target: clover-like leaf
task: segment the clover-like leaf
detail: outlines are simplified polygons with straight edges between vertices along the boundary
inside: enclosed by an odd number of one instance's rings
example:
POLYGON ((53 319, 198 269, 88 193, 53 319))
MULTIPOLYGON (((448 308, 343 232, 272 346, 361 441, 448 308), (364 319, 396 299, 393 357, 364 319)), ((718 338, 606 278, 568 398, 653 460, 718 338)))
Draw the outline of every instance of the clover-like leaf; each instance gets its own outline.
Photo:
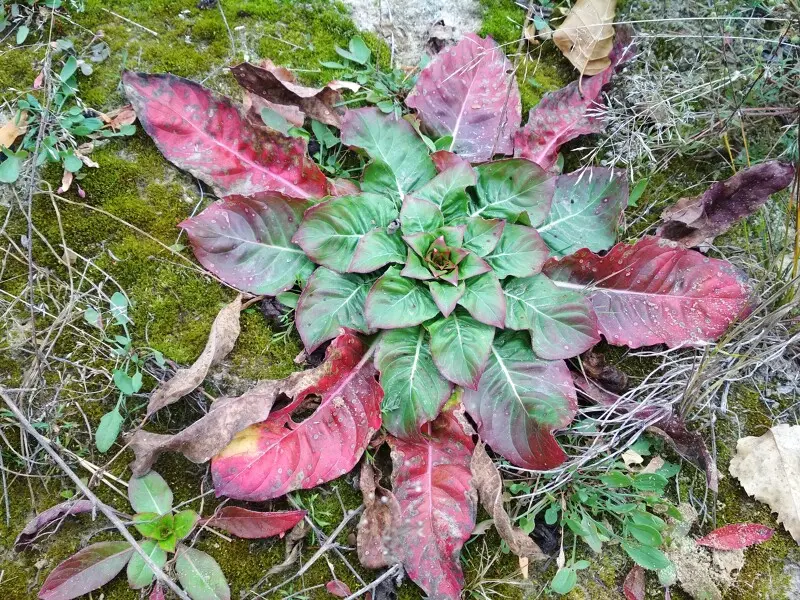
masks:
MULTIPOLYGON (((144 588, 151 584, 155 578, 155 574, 151 568, 146 564, 140 554, 134 552, 127 565, 127 577, 130 588, 135 590, 144 588)), ((151 559, 158 566, 163 569, 167 560, 167 555, 165 551, 159 547, 157 541, 149 539, 141 541, 140 545, 142 549, 151 559)))
POLYGON ((549 254, 547 246, 535 229, 522 225, 506 224, 497 245, 485 258, 498 278, 502 279, 509 276, 526 277, 539 273, 549 254))
POLYGON ((405 101, 408 107, 417 109, 425 126, 438 137, 448 135, 452 137, 451 150, 473 161, 489 160, 494 154, 510 154, 512 150, 511 136, 521 121, 521 102, 518 86, 513 74, 513 68, 503 51, 491 37, 481 38, 473 34, 466 34, 458 44, 439 53, 419 75, 416 85, 405 101))
POLYGON ((211 205, 200 214, 179 224, 187 233, 196 257, 203 266, 229 284, 239 289, 256 294, 275 295, 293 286, 298 279, 305 280, 313 269, 313 265, 302 250, 290 240, 311 202, 282 196, 274 192, 259 194, 251 197, 229 196, 211 205))
POLYGON ((172 509, 173 494, 167 483, 158 473, 152 471, 141 477, 132 478, 128 485, 128 498, 132 508, 138 513, 146 513, 150 512, 162 515, 167 513, 172 509))
POLYGON ((426 145, 406 120, 387 115, 375 108, 362 108, 347 111, 342 118, 341 137, 342 143, 363 149, 371 158, 380 160, 390 168, 395 177, 400 197, 432 179, 436 174, 436 170, 431 159, 426 145))
POLYGON ((618 225, 623 211, 627 205, 628 197, 628 184, 624 171, 604 168, 590 168, 557 177, 551 209, 544 222, 537 230, 555 256, 566 256, 582 248, 588 248, 595 252, 606 250, 614 244, 618 225))
POLYGON ((363 333, 370 333, 364 314, 365 301, 369 290, 375 281, 374 276, 351 274, 341 274, 324 267, 319 267, 310 278, 298 301, 295 320, 298 332, 308 352, 312 352, 322 343, 337 336, 342 328, 350 329, 363 333))
POLYGON ((437 315, 439 311, 427 287, 416 281, 402 276, 397 268, 391 266, 375 283, 367 295, 365 306, 365 315, 368 326, 374 329, 392 329, 410 327, 421 323, 437 315))
POLYGON ((558 287, 544 275, 539 274, 529 278, 513 278, 506 281, 503 286, 507 306, 506 327, 518 330, 528 330, 531 336, 533 350, 539 357, 550 360, 568 358, 578 355, 592 347, 600 341, 597 319, 589 301, 579 292, 558 287))
POLYGON ((430 343, 433 360, 440 372, 449 380, 459 385, 470 388, 476 388, 491 351, 491 346, 495 333, 494 327, 477 321, 462 309, 458 309, 445 318, 439 318, 426 325, 431 337, 430 343))
POLYGON ((474 318, 483 323, 497 327, 504 327, 506 315, 506 302, 500 282, 495 273, 489 272, 467 281, 463 296, 458 300, 458 304, 464 307, 474 318))
POLYGON ((224 575, 217 562, 209 555, 199 550, 185 546, 181 546, 178 552, 175 567, 180 584, 193 600, 230 600, 230 590, 224 575))
POLYGON ((507 221, 500 219, 484 219, 480 217, 474 217, 467 220, 463 243, 463 247, 474 252, 477 256, 484 257, 495 249, 499 242, 507 221))
POLYGON ((441 408, 451 395, 452 384, 443 377, 437 369, 432 358, 429 342, 424 328, 418 326, 385 332, 381 338, 376 352, 375 363, 381 374, 380 381, 385 397, 382 407, 384 425, 391 434, 401 438, 410 438, 419 437, 421 426, 437 417, 441 408))
POLYGON ((477 167, 478 177, 476 189, 477 201, 471 210, 471 217, 479 216, 486 218, 501 218, 513 222, 522 214, 527 212, 531 225, 535 227, 542 223, 550 209, 556 180, 535 163, 522 159, 506 159, 483 164, 477 167))
POLYGON ((708 257, 675 243, 647 236, 633 245, 618 244, 601 257, 585 249, 562 259, 548 261, 543 271, 558 287, 580 291, 589 298, 597 316, 599 329, 609 343, 633 348, 662 343, 672 347, 709 341, 721 336, 734 320, 749 312, 751 291, 744 275, 729 263, 708 257))
POLYGON ((362 194, 357 196, 345 196, 333 198, 310 208, 292 239, 314 262, 339 272, 345 272, 349 270, 358 246, 366 234, 379 228, 386 228, 399 214, 393 202, 388 197, 372 194, 362 194))
POLYGON ((88 593, 101 587, 113 579, 125 567, 134 551, 128 542, 120 541, 108 541, 93 544, 81 550, 58 565, 48 576, 39 592, 38 597, 42 600, 71 600, 88 593))
POLYGON ((518 466, 529 469, 542 470, 554 468, 564 461, 565 454, 551 433, 553 429, 563 427, 570 423, 577 411, 577 397, 568 368, 563 361, 544 361, 534 357, 528 334, 506 331, 496 336, 491 348, 491 355, 476 390, 466 389, 463 398, 464 406, 477 424, 480 437, 494 450, 518 466))

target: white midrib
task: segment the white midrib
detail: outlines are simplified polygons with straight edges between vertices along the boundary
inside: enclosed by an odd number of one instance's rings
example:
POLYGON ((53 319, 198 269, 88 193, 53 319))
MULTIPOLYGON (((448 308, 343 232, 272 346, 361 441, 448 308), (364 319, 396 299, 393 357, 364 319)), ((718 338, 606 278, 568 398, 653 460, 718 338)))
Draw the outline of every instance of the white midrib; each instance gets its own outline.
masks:
POLYGON ((306 254, 301 250, 283 246, 277 246, 269 244, 266 244, 262 242, 244 239, 233 235, 226 234, 223 237, 246 244, 254 245, 283 252, 287 252, 299 254, 306 254))
POLYGON ((470 217, 474 217, 479 216, 482 212, 488 208, 500 206, 508 203, 514 200, 536 188, 544 182, 539 182, 531 186, 512 195, 507 196, 506 198, 500 201, 487 204, 471 214, 470 217))
POLYGON ((508 383, 516 399, 522 408, 523 411, 527 413, 527 411, 521 397, 518 392, 510 373, 506 367, 502 359, 497 352, 493 344, 491 347, 492 352, 508 383))
POLYGON ((414 358, 412 363, 411 368, 409 379, 409 395, 411 398, 414 387, 414 381, 418 365, 420 353, 422 345, 424 334, 424 329, 420 328, 420 331, 415 349, 414 358))
MULTIPOLYGON (((630 290, 622 290, 600 286, 596 286, 593 290, 613 295, 624 296, 632 295, 635 296, 641 296, 651 298, 662 298, 683 299, 695 302, 712 301, 716 301, 721 298, 709 297, 705 298, 701 297, 671 294, 664 294, 643 292, 639 292, 630 290)), ((559 288, 583 291, 593 291, 590 286, 556 280, 551 278, 551 281, 559 288)))
POLYGON ((452 151, 457 139, 458 134, 465 112, 465 107, 467 106, 473 85, 477 77, 477 67, 470 82, 462 104, 456 121, 452 130, 452 139, 449 150, 452 151))

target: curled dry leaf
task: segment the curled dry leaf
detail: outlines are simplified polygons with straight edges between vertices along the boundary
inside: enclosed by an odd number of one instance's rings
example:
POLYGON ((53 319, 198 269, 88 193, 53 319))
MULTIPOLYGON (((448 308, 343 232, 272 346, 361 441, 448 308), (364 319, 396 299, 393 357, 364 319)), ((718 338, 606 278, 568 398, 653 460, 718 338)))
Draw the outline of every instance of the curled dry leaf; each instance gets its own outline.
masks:
POLYGON ((27 112, 23 111, 20 111, 0 128, 0 148, 10 148, 16 139, 26 131, 27 112))
POLYGON ((624 581, 623 590, 626 600, 644 600, 645 596, 645 571, 641 566, 635 565, 627 575, 624 581))
POLYGON ((730 473, 739 480, 747 493, 760 501, 768 504, 773 511, 778 513, 777 521, 783 525, 796 541, 800 544, 800 426, 796 425, 780 424, 773 427, 760 437, 747 437, 738 439, 736 453, 730 464, 730 473))
POLYGON ((793 179, 795 170, 793 164, 777 161, 769 161, 750 168, 744 169, 725 181, 716 182, 701 195, 688 198, 682 198, 662 212, 662 224, 658 227, 657 234, 662 237, 679 242, 689 247, 712 243, 715 237, 724 233, 742 219, 753 214, 766 203, 771 195, 789 186, 793 179))
POLYGON ((662 438, 669 443, 678 454, 706 473, 707 487, 717 494, 719 477, 715 459, 708 450, 701 434, 696 431, 689 431, 684 421, 675 415, 663 421, 648 429, 648 431, 662 438))
POLYGON ((136 120, 136 113, 131 104, 128 104, 107 113, 100 113, 100 117, 106 126, 114 130, 118 130, 124 126, 133 124, 136 120))
POLYGON ((628 375, 617 367, 608 364, 604 354, 590 350, 581 355, 581 363, 586 374, 590 378, 594 380, 605 389, 615 394, 623 394, 628 388, 628 375))
POLYGON ((214 321, 205 347, 200 356, 190 367, 178 370, 172 378, 158 387, 152 394, 147 409, 148 416, 168 405, 173 403, 199 386, 208 374, 210 368, 218 363, 232 350, 240 332, 240 316, 242 296, 238 295, 234 301, 227 305, 219 312, 214 321))
POLYGON ((503 488, 501 475, 491 458, 486 451, 484 444, 479 442, 473 453, 470 465, 474 485, 478 492, 481 503, 485 509, 492 517, 499 535, 508 545, 510 550, 519 557, 531 558, 538 560, 547 558, 537 544, 521 529, 513 526, 509 517, 503 505, 503 488))
POLYGON ((342 85, 328 85, 322 88, 309 87, 298 84, 294 75, 290 70, 275 65, 269 60, 264 60, 261 65, 242 63, 231 68, 231 72, 242 87, 266 101, 268 106, 286 118, 291 123, 302 126, 304 120, 300 115, 307 115, 316 120, 340 128, 340 115, 345 111, 336 105, 342 102, 341 94, 337 91, 342 85))
POLYGON ((614 32, 613 23, 617 0, 577 0, 564 21, 552 35, 555 44, 582 75, 590 76, 598 74, 612 64, 609 55, 612 49, 614 32))
POLYGON ((747 523, 738 523, 723 526, 696 540, 695 541, 697 545, 709 547, 719 550, 737 550, 761 543, 770 539, 774 534, 774 530, 761 524, 747 523))
POLYGON ((24 550, 34 542, 41 531, 50 524, 67 516, 90 512, 94 509, 94 504, 88 500, 68 500, 50 508, 42 512, 29 522, 15 540, 14 548, 18 551, 24 550))
POLYGON ((307 511, 301 510, 270 512, 254 511, 239 507, 231 506, 225 506, 209 518, 200 520, 202 524, 221 529, 238 537, 246 539, 262 539, 277 536, 283 537, 286 531, 290 530, 305 517, 307 511))
POLYGON ((388 549, 389 537, 395 529, 400 520, 400 506, 392 492, 383 487, 376 481, 374 468, 367 460, 362 463, 359 481, 365 507, 358 524, 357 533, 357 550, 360 563, 366 568, 377 569, 389 566, 391 560, 388 549))
POLYGON ((179 452, 194 463, 206 462, 224 449, 239 432, 268 418, 274 403, 280 397, 285 396, 291 399, 304 398, 325 383, 326 379, 339 377, 339 353, 333 343, 326 355, 326 361, 316 368, 292 374, 281 380, 268 380, 260 382, 251 390, 240 396, 223 398, 215 401, 206 415, 176 435, 160 434, 139 430, 131 438, 130 445, 136 456, 131 467, 134 475, 139 476, 149 471, 160 454, 166 451, 179 452))

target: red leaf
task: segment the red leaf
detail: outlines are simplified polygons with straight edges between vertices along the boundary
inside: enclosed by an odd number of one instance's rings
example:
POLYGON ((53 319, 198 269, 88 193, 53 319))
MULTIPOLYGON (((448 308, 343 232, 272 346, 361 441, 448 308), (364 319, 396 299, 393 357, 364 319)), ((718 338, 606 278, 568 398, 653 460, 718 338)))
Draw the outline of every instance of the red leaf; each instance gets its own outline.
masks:
POLYGON ((311 488, 345 474, 355 466, 373 435, 381 426, 380 404, 384 393, 375 378, 376 372, 371 360, 371 350, 366 353, 360 340, 352 332, 344 332, 328 348, 329 374, 297 395, 290 405, 271 414, 267 420, 241 431, 223 451, 212 460, 212 475, 217 496, 223 495, 242 500, 261 501, 277 497, 294 490, 311 488), (312 395, 322 397, 319 406, 306 420, 296 424, 291 418, 292 413, 312 395))
POLYGON ((123 75, 125 90, 143 127, 167 159, 213 187, 219 196, 237 194, 247 196, 266 191, 275 191, 297 198, 318 198, 327 194, 327 182, 324 175, 307 155, 304 141, 252 126, 229 100, 194 82, 168 74, 154 75, 126 71, 123 75))
POLYGON ((489 160, 494 154, 509 154, 513 151, 512 136, 521 121, 521 101, 517 83, 512 73, 513 67, 502 50, 491 37, 483 39, 473 34, 466 34, 459 43, 440 52, 420 74, 414 88, 405 101, 408 107, 417 109, 424 125, 437 136, 451 135, 453 139, 451 150, 473 161, 489 160))
POLYGON ((698 252, 686 249, 678 244, 653 237, 646 237, 633 245, 617 244, 602 258, 585 248, 563 259, 547 261, 543 270, 560 287, 583 290, 588 294, 598 318, 599 329, 609 343, 634 348, 663 343, 671 347, 695 344, 713 340, 722 335, 733 321, 748 312, 750 292, 744 274, 725 261, 706 257, 698 252))
POLYGON ((705 536, 696 540, 697 545, 709 547, 720 550, 734 550, 741 549, 767 541, 773 536, 774 530, 763 525, 750 523, 739 523, 726 525, 711 532, 705 536))
POLYGON ((401 562, 410 578, 422 588, 431 600, 459 600, 464 579, 459 560, 460 550, 475 526, 477 497, 471 482, 470 461, 474 445, 470 436, 466 435, 452 412, 444 412, 434 422, 423 425, 424 438, 416 441, 388 438, 392 451, 393 473, 392 478, 393 492, 400 506, 400 521, 394 528, 388 546, 393 557, 401 562))
POLYGON ((438 172, 441 173, 447 170, 463 165, 470 167, 469 161, 452 152, 444 150, 434 152, 430 155, 438 172))
POLYGON ((23 550, 35 541, 40 531, 50 524, 67 516, 90 512, 94 509, 94 504, 88 500, 68 500, 46 510, 41 513, 28 523, 16 539, 14 546, 17 551, 23 550))
POLYGON ((645 570, 639 565, 633 567, 626 577, 623 586, 623 590, 626 600, 644 600, 645 596, 645 570))
POLYGON ((185 220, 178 225, 187 232, 196 258, 203 266, 229 284, 241 290, 257 294, 275 295, 294 286, 299 276, 307 278, 315 266, 291 240, 310 202, 288 197, 273 192, 258 194, 250 197, 229 196, 211 205, 198 215, 185 220))
POLYGON ((581 135, 601 132, 604 128, 602 113, 604 107, 601 97, 602 90, 611 80, 618 66, 627 60, 631 56, 630 36, 624 28, 618 27, 614 50, 610 56, 612 63, 607 69, 597 75, 572 82, 563 88, 545 94, 539 103, 530 110, 527 124, 514 134, 514 156, 525 158, 537 163, 545 170, 551 169, 556 163, 559 149, 561 145, 581 135))
POLYGON ((99 588, 109 582, 124 568, 134 551, 129 543, 121 541, 114 542, 101 542, 90 545, 59 564, 48 576, 39 592, 39 599, 44 600, 71 600, 99 588))
POLYGON ((204 524, 224 530, 238 537, 246 539, 260 539, 272 537, 277 535, 283 537, 284 533, 289 530, 302 520, 306 514, 306 510, 301 510, 274 512, 264 512, 254 511, 238 507, 226 506, 207 519, 203 519, 204 524))
POLYGON ((164 591, 160 584, 156 583, 149 597, 149 600, 165 600, 165 596, 164 591))
POLYGON ((341 598, 345 598, 351 595, 351 590, 347 584, 339 580, 332 580, 327 583, 325 587, 328 592, 333 595, 341 598))

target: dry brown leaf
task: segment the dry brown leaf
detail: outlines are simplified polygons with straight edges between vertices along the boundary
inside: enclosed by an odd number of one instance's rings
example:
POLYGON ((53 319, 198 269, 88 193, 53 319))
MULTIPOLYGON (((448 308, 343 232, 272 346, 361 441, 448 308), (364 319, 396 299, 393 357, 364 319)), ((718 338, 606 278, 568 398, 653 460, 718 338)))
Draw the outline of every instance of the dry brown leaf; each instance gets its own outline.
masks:
POLYGON ((151 396, 147 411, 148 416, 162 408, 176 401, 193 390, 200 385, 207 375, 210 368, 221 361, 232 349, 240 332, 240 314, 242 298, 239 294, 234 301, 224 307, 218 314, 213 323, 206 346, 194 364, 187 368, 178 370, 172 378, 158 387, 151 396))
POLYGON ((27 114, 24 110, 18 113, 0 128, 0 148, 10 148, 16 139, 26 131, 26 126, 27 114))
POLYGON ((387 535, 400 520, 400 506, 392 492, 380 486, 375 477, 375 471, 369 462, 365 460, 362 463, 360 478, 360 487, 363 497, 365 509, 360 518, 357 529, 357 551, 360 563, 365 567, 375 569, 386 567, 392 562, 386 546, 387 535))
POLYGON ((598 74, 610 66, 611 62, 609 55, 612 49, 614 32, 613 23, 617 0, 577 0, 564 21, 553 34, 553 40, 565 56, 582 75, 589 76, 598 74))
POLYGON ((738 440, 736 454, 731 461, 729 470, 740 482, 748 494, 756 499, 769 505, 773 511, 778 513, 777 521, 782 524, 800 545, 800 426, 796 425, 781 424, 773 427, 766 433, 759 437, 750 436, 738 440))
POLYGON ((688 430, 684 421, 675 415, 648 428, 648 432, 660 437, 670 444, 675 451, 682 457, 687 460, 706 473, 707 487, 715 493, 718 493, 719 477, 715 459, 709 451, 700 432, 688 430))
POLYGON ((100 113, 100 117, 112 130, 117 130, 126 125, 133 124, 136 120, 136 114, 131 104, 127 104, 108 113, 100 113))
POLYGON ((245 90, 243 92, 243 107, 249 120, 259 127, 266 127, 261 116, 262 109, 267 108, 281 115, 289 124, 299 127, 303 126, 305 117, 305 113, 296 106, 292 105, 287 105, 271 102, 245 90))
POLYGON ((500 536, 508 545, 511 551, 518 556, 540 561, 546 557, 537 544, 521 529, 513 526, 509 517, 503 505, 503 496, 502 477, 485 449, 485 444, 479 442, 473 454, 470 466, 473 478, 473 483, 478 491, 481 503, 489 514, 493 517, 495 526, 500 536))
POLYGON ((130 445, 136 456, 131 466, 134 476, 141 476, 150 470, 160 454, 166 451, 180 452, 190 460, 199 464, 207 461, 224 449, 237 433, 251 425, 266 420, 276 399, 282 395, 292 398, 318 380, 328 367, 324 364, 317 368, 292 374, 284 379, 263 381, 242 396, 221 398, 213 403, 209 412, 199 420, 175 435, 160 434, 137 430, 130 439, 130 445))

